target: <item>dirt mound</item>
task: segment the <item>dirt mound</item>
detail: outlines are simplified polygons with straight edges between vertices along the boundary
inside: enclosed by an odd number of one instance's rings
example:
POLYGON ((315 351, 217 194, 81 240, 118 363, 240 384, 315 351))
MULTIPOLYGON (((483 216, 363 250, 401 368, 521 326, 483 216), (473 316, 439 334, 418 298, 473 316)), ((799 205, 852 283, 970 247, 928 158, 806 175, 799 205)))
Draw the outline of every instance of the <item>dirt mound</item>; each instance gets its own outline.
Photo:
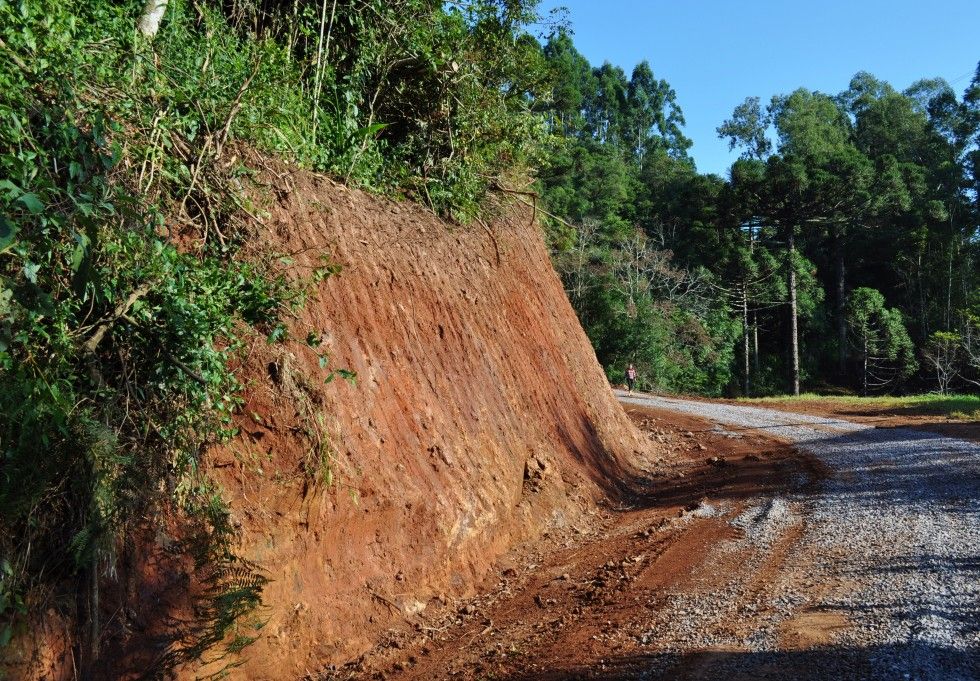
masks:
POLYGON ((469 593, 503 551, 550 528, 568 527, 597 496, 619 491, 627 458, 649 446, 624 416, 567 301, 529 208, 501 205, 499 218, 483 227, 447 225, 419 206, 377 199, 310 174, 290 171, 265 177, 275 198, 257 238, 263 253, 281 253, 293 273, 308 275, 326 258, 342 266, 341 273, 322 282, 288 328, 291 340, 282 345, 255 341, 240 372, 246 390, 237 439, 208 455, 208 467, 224 487, 242 534, 244 556, 267 569, 265 625, 235 676, 252 679, 295 678, 366 651, 393 626, 424 626, 427 616, 469 593), (356 383, 325 379, 335 367, 356 372, 356 383))

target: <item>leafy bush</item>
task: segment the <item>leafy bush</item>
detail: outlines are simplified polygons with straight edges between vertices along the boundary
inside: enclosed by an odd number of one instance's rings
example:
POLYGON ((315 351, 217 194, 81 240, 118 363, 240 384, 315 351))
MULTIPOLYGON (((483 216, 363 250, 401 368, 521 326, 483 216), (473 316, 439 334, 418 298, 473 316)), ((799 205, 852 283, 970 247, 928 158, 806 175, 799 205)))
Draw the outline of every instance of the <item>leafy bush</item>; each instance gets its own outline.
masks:
POLYGON ((306 101, 305 121, 294 145, 296 160, 360 185, 386 191, 402 191, 438 211, 464 220, 475 216, 488 189, 505 176, 540 163, 549 137, 542 118, 531 110, 537 98, 548 98, 549 78, 539 43, 526 29, 541 20, 536 11, 538 0, 470 0, 448 4, 431 0, 352 0, 257 3, 252 0, 234 0, 224 4, 240 34, 258 34, 282 46, 301 68, 299 78, 292 80, 306 101))
MULTIPOLYGON (((283 55, 257 42, 245 43, 214 28, 215 17, 204 16, 197 27, 174 21, 162 52, 132 39, 137 3, 0 3, 0 288, 0 504, 0 640, 7 641, 18 618, 38 610, 52 597, 83 584, 86 606, 77 616, 88 621, 85 665, 93 664, 100 644, 98 583, 115 570, 120 551, 136 550, 128 543, 161 512, 183 515, 198 555, 222 575, 241 563, 230 550, 232 533, 220 494, 198 471, 201 444, 228 437, 239 386, 227 363, 250 330, 270 330, 296 291, 283 277, 234 257, 243 235, 233 217, 245 209, 239 167, 229 167, 220 147, 235 133, 266 141, 254 121, 275 121, 271 78, 244 92, 250 55, 283 55), (170 236, 180 228, 192 236, 183 248, 170 236), (224 71, 226 81, 210 78, 208 61, 224 71)), ((263 579, 256 573, 242 592, 239 579, 217 580, 209 593, 218 613, 197 638, 175 653, 174 661, 202 652, 200 641, 215 642, 257 601, 263 579)))
MULTIPOLYGON (((160 30, 151 43, 134 30, 144 0, 0 1, 0 381, 0 557, 0 644, 8 642, 14 624, 53 596, 80 589, 78 620, 87 620, 84 667, 93 664, 100 644, 98 586, 141 530, 152 527, 159 512, 182 515, 198 566, 209 568, 198 632, 167 653, 167 665, 201 655, 256 606, 264 580, 231 552, 232 530, 220 492, 198 471, 201 446, 228 436, 240 389, 228 361, 253 333, 282 338, 281 311, 302 302, 305 293, 263 263, 247 262, 237 255, 249 236, 246 218, 260 210, 248 201, 249 170, 237 140, 363 186, 405 192, 459 218, 475 214, 486 190, 514 165, 532 165, 547 134, 531 108, 531 94, 542 88, 539 45, 524 30, 536 18, 533 0, 442 3, 426 0, 336 2, 328 18, 325 2, 170 1, 160 30)), ((227 649, 237 653, 252 637, 238 634, 227 649)), ((314 274, 314 281, 334 271, 327 266, 314 274)))

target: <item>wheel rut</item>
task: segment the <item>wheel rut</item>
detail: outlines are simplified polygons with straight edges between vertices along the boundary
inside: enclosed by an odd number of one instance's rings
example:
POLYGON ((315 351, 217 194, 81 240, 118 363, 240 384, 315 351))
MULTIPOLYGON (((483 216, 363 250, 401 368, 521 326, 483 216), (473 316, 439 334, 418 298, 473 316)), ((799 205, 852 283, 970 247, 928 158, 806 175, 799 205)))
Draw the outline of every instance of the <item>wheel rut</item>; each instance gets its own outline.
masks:
POLYGON ((619 395, 634 421, 675 453, 636 485, 634 495, 619 506, 603 509, 580 537, 561 536, 513 555, 477 597, 413 632, 393 632, 390 641, 351 665, 318 678, 553 680, 557 679, 980 679, 980 527, 978 446, 917 431, 881 430, 841 420, 706 402, 619 395))

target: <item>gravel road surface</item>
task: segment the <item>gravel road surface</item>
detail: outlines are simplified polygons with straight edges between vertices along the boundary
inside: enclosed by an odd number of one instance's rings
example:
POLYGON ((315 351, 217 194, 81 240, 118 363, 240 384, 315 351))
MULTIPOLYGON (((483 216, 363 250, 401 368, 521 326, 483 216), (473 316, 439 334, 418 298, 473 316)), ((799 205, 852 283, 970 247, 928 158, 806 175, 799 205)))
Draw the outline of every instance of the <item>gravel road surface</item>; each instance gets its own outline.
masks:
MULTIPOLYGON (((675 411, 711 420, 734 434, 755 428, 791 442, 817 456, 829 471, 816 490, 804 483, 785 496, 762 498, 730 521, 737 535, 722 551, 743 562, 745 568, 700 593, 678 593, 651 628, 650 636, 664 653, 652 660, 648 678, 786 678, 787 668, 809 679, 891 679, 980 680, 980 445, 908 429, 879 429, 842 420, 750 407, 619 393, 621 402, 675 411), (760 571, 768 563, 771 579, 760 585, 751 579, 757 563, 760 571)), ((721 557, 703 567, 706 584, 721 557)))

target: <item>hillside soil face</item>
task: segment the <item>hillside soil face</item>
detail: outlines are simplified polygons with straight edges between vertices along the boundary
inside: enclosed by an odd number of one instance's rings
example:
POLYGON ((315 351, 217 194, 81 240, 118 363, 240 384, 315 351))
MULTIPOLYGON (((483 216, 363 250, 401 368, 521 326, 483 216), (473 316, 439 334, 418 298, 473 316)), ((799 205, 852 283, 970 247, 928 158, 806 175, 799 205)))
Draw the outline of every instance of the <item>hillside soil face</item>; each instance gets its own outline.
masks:
MULTIPOLYGON (((733 433, 710 421, 645 406, 629 406, 626 411, 649 438, 668 453, 658 470, 618 504, 600 506, 580 535, 553 537, 510 553, 484 585, 485 593, 439 620, 420 622, 421 627, 393 632, 389 640, 366 656, 342 669, 322 672, 320 678, 459 679, 513 679, 632 678, 649 670, 645 659, 656 646, 670 646, 670 631, 658 623, 667 612, 672 594, 708 598, 714 588, 739 570, 740 555, 728 555, 721 565, 710 560, 718 546, 739 536, 724 518, 741 512, 760 496, 781 494, 798 485, 817 485, 824 474, 818 461, 765 432, 733 433)), ((783 566, 779 555, 759 566, 754 578, 760 586, 783 566)), ((797 536, 792 532, 779 540, 789 546, 797 536)))
POLYGON ((288 328, 290 340, 276 345, 257 337, 241 362, 245 401, 238 420, 240 438, 209 453, 208 468, 225 490, 242 537, 241 553, 266 571, 264 626, 234 676, 252 679, 294 679, 368 652, 390 628, 441 617, 460 598, 470 596, 498 558, 513 546, 548 533, 574 533, 597 500, 627 494, 628 482, 660 449, 638 433, 615 400, 558 279, 530 208, 501 203, 493 220, 468 226, 449 225, 417 205, 378 199, 311 174, 276 167, 261 176, 268 215, 257 228, 252 256, 286 262, 288 276, 305 277, 326 261, 342 270, 317 285, 288 328), (329 379, 335 368, 353 372, 354 380, 329 379))
MULTIPOLYGON (((488 207, 495 216, 464 227, 444 222, 419 205, 381 199, 245 152, 245 164, 264 169, 254 177, 251 225, 243 257, 266 263, 307 287, 305 304, 294 308, 278 341, 256 335, 236 360, 244 401, 235 418, 238 437, 203 453, 203 467, 229 505, 239 541, 236 551, 266 578, 261 608, 230 632, 225 643, 248 644, 243 656, 223 656, 220 645, 200 662, 178 668, 180 678, 297 679, 356 658, 386 639, 389 630, 440 619, 470 597, 504 552, 543 536, 574 536, 588 528, 597 502, 629 494, 631 480, 653 466, 662 448, 641 435, 617 403, 562 288, 530 206, 503 202, 488 207), (322 280, 326 266, 340 271, 322 280)), ((212 580, 177 553, 180 528, 161 520, 135 549, 121 576, 106 576, 102 583, 105 678, 140 678, 170 660, 200 617, 187 596, 212 580)), ((38 636, 2 666, 12 678, 73 679, 73 643, 59 634, 70 629, 53 611, 34 629, 38 636)), ((178 224, 170 233, 185 250, 199 247, 199 233, 182 233, 178 224)), ((254 580, 253 572, 243 569, 241 579, 254 580)))

